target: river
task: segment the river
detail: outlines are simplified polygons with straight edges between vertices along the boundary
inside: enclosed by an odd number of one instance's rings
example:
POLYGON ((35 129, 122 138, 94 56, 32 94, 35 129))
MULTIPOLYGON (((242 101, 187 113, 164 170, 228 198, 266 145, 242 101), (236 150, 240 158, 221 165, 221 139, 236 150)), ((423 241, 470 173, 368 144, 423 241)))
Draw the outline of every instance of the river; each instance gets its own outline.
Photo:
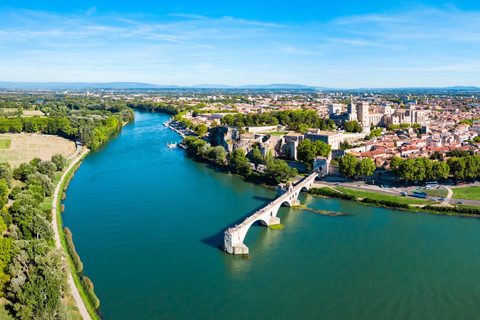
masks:
POLYGON ((480 299, 480 277, 476 274, 480 264, 480 220, 406 212, 358 205, 352 202, 301 196, 301 202, 313 208, 346 212, 353 215, 332 217, 281 207, 279 214, 284 230, 273 230, 260 226, 252 226, 244 242, 250 249, 250 260, 224 253, 216 247, 224 229, 239 221, 276 196, 276 192, 243 181, 234 175, 218 172, 206 165, 185 157, 182 149, 166 149, 166 143, 180 140, 179 136, 161 125, 169 116, 136 112, 136 121, 124 128, 120 135, 99 150, 88 155, 70 183, 65 202, 64 225, 71 229, 77 250, 84 264, 84 272, 92 280, 101 303, 100 312, 105 319, 467 319, 478 318, 480 299))

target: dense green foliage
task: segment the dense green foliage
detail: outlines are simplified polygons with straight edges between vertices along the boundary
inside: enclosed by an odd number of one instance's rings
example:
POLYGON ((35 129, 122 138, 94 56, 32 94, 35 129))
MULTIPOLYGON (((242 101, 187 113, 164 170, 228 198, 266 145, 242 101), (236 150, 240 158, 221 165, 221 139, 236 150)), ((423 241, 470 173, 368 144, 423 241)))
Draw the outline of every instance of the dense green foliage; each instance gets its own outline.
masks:
POLYGON ((344 130, 347 132, 358 133, 362 132, 362 128, 360 124, 356 121, 346 121, 343 126, 344 130))
POLYGON ((371 130, 371 131, 365 138, 365 140, 369 140, 374 138, 379 137, 381 136, 382 132, 380 128, 375 129, 371 130))
POLYGON ((433 161, 427 158, 405 159, 407 160, 397 157, 392 157, 390 166, 390 170, 395 174, 409 181, 437 180, 441 178, 448 178, 450 171, 453 169, 448 162, 440 161, 433 161))
POLYGON ((168 114, 175 115, 181 110, 176 106, 172 104, 166 104, 162 102, 144 101, 139 100, 135 100, 127 103, 127 107, 132 108, 130 109, 135 109, 153 112, 159 112, 168 114))
POLYGON ((357 172, 357 158, 353 155, 349 153, 346 153, 339 161, 339 169, 340 173, 344 174, 347 178, 351 178, 354 177, 357 172))
MULTIPOLYGON (((280 159, 274 160, 271 152, 264 157, 261 154, 257 146, 252 150, 252 160, 257 168, 261 161, 265 164, 266 168, 264 174, 256 174, 271 184, 276 183, 285 182, 289 179, 297 175, 297 170, 290 168, 286 162, 280 159)), ((187 154, 191 156, 208 160, 220 165, 224 165, 226 162, 226 150, 221 146, 217 146, 213 147, 205 141, 197 137, 189 136, 183 139, 183 142, 187 148, 187 154)), ((252 170, 250 162, 244 150, 239 148, 232 151, 228 156, 228 166, 230 170, 246 178, 252 175, 252 170)))
POLYGON ((81 282, 83 288, 90 302, 96 311, 100 307, 100 302, 94 291, 94 286, 92 282, 88 277, 84 276, 83 275, 81 282))
POLYGON ((331 146, 326 143, 319 141, 311 142, 309 139, 305 139, 298 145, 297 150, 297 156, 298 160, 304 163, 308 171, 312 170, 313 160, 318 156, 323 156, 325 157, 329 155, 331 151, 331 146))
POLYGON ((382 200, 367 198, 363 198, 365 199, 360 200, 360 202, 368 204, 373 204, 379 206, 385 206, 395 208, 400 208, 409 209, 410 207, 408 204, 404 203, 399 203, 394 201, 382 200))
POLYGON ((65 168, 67 164, 67 160, 63 155, 59 154, 56 154, 51 157, 51 161, 55 164, 59 171, 61 171, 65 168))
POLYGON ((388 127, 388 131, 399 130, 404 130, 410 127, 410 124, 406 123, 403 123, 398 125, 392 124, 391 123, 388 127))
POLYGON ((247 177, 251 174, 251 170, 250 163, 245 154, 244 150, 240 148, 239 148, 232 151, 229 156, 229 163, 233 170, 237 173, 245 177, 247 177))
POLYGON ((24 103, 23 109, 28 109, 34 107, 41 110, 48 117, 20 117, 20 113, 12 115, 3 114, 0 118, 0 133, 17 133, 21 132, 32 133, 38 132, 46 134, 57 135, 74 140, 79 140, 93 150, 103 143, 115 132, 122 127, 124 123, 132 122, 134 118, 133 110, 127 107, 126 101, 97 100, 85 97, 51 97, 43 102, 41 106, 35 104, 34 100, 24 103))
POLYGON ((0 180, 0 198, 4 201, 9 192, 14 201, 10 208, 1 210, 0 223, 0 292, 5 295, 11 303, 11 311, 17 319, 67 319, 67 310, 63 297, 68 288, 67 281, 68 271, 64 254, 54 246, 54 233, 51 224, 51 213, 49 209, 42 210, 40 205, 45 199, 45 195, 51 195, 53 191, 53 179, 58 168, 53 162, 33 159, 30 163, 22 165, 13 172, 9 172, 18 177, 25 183, 25 187, 16 187, 10 191, 5 179, 0 180))
POLYGON ((221 123, 230 126, 238 127, 251 126, 272 126, 280 124, 288 126, 289 129, 299 132, 304 132, 305 128, 318 128, 325 130, 333 129, 335 127, 333 121, 329 119, 326 120, 319 117, 315 111, 307 110, 287 110, 283 111, 266 112, 259 114, 236 114, 228 115, 221 119, 221 123))
POLYGON ((468 215, 480 215, 480 208, 466 207, 462 207, 458 206, 454 207, 436 206, 432 206, 428 205, 424 207, 423 208, 423 209, 431 211, 439 212, 452 213, 456 213, 468 215))
POLYGON ((265 178, 272 183, 283 183, 287 182, 290 178, 295 177, 298 173, 296 169, 290 168, 286 162, 277 158, 274 162, 269 164, 266 169, 265 174, 265 178))
POLYGON ((80 259, 80 258, 75 249, 75 245, 74 245, 71 231, 67 228, 65 226, 64 232, 65 240, 67 245, 67 249, 70 256, 71 257, 77 273, 81 274, 83 271, 83 264, 80 259))

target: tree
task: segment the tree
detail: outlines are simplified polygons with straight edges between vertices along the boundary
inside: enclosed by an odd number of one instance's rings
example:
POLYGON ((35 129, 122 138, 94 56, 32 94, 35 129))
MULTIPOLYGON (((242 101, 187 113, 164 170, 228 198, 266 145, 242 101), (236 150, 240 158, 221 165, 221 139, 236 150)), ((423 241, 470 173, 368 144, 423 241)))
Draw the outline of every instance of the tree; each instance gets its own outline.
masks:
POLYGON ((263 157, 259 148, 257 147, 259 146, 255 146, 252 152, 252 159, 255 165, 255 168, 258 169, 258 165, 262 162, 263 157))
POLYGON ((298 160, 302 161, 306 166, 309 172, 312 168, 313 160, 317 155, 317 148, 315 144, 308 139, 305 139, 298 145, 297 150, 297 156, 298 160))
POLYGON ((346 121, 344 124, 344 129, 347 133, 348 132, 358 133, 362 131, 362 127, 361 126, 358 122, 353 120, 354 121, 346 121))
POLYGON ((404 161, 405 160, 401 158, 396 156, 394 156, 391 158, 390 167, 390 171, 395 174, 398 175, 399 175, 399 170, 404 161))
POLYGON ((37 165, 37 171, 42 174, 46 174, 57 171, 57 167, 52 161, 46 160, 41 160, 37 165))
POLYGON ((349 153, 346 153, 341 159, 339 163, 339 167, 340 173, 344 174, 347 178, 350 178, 354 176, 356 172, 357 164, 357 158, 353 155, 349 153))
POLYGON ((56 154, 51 157, 51 161, 56 165, 58 170, 61 171, 65 168, 67 164, 67 160, 63 155, 59 154, 56 154))
POLYGON ((479 158, 480 156, 472 155, 474 156, 469 156, 464 158, 465 160, 465 177, 468 178, 474 179, 475 178, 479 175, 480 163, 479 158))
POLYGON ((13 172, 9 164, 7 163, 1 163, 0 166, 0 179, 5 179, 6 183, 9 188, 11 188, 12 184, 12 180, 13 172))
POLYGON ((295 169, 290 168, 286 162, 282 160, 278 159, 277 158, 274 162, 267 166, 266 173, 265 171, 267 178, 271 181, 275 181, 277 184, 286 182, 291 178, 296 176, 297 174, 297 170, 295 169))
POLYGON ((450 170, 450 168, 447 163, 446 163, 442 161, 433 161, 431 170, 432 174, 431 175, 433 179, 437 180, 441 178, 445 178, 444 179, 448 178, 450 170))
POLYGON ((202 136, 208 131, 208 127, 204 124, 200 124, 195 127, 195 133, 200 136, 202 136))
POLYGON ((250 175, 251 173, 251 169, 250 164, 247 158, 246 158, 244 150, 240 148, 237 148, 230 153, 230 164, 234 171, 239 174, 246 177, 250 175))
POLYGON ((226 152, 223 146, 217 146, 210 150, 210 158, 215 161, 215 162, 220 164, 224 164, 225 160, 226 152))
POLYGON ((376 168, 375 164, 372 159, 367 157, 358 162, 356 170, 356 174, 362 176, 364 180, 365 176, 369 176, 372 175, 376 168))
POLYGON ((406 179, 406 183, 410 180, 416 180, 417 175, 417 171, 415 165, 415 160, 409 158, 401 164, 398 171, 400 176, 406 179))
POLYGON ((443 154, 437 151, 435 151, 430 157, 431 160, 442 160, 442 162, 444 158, 443 154))
POLYGON ((415 178, 414 180, 422 180, 430 179, 432 178, 431 171, 432 164, 430 160, 422 157, 420 158, 415 159, 415 163, 416 171, 415 178))
POLYGON ((316 151, 316 155, 319 156, 327 157, 330 153, 332 148, 331 147, 330 145, 322 141, 318 140, 316 142, 315 140, 316 151))
POLYGON ((273 163, 274 161, 273 153, 272 150, 269 150, 267 154, 263 157, 263 163, 268 166, 269 165, 273 163))

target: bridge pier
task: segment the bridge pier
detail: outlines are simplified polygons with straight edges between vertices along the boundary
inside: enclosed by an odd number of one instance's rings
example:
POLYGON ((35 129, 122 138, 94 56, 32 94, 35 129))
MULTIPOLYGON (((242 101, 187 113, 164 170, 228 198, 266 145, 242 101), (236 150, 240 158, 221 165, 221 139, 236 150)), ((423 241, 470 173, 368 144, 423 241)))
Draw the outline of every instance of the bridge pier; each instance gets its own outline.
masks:
POLYGON ((224 242, 223 249, 230 254, 249 254, 249 249, 243 242, 248 231, 252 224, 259 220, 262 225, 268 226, 280 224, 280 219, 276 216, 280 207, 283 205, 292 206, 299 206, 300 202, 298 198, 299 193, 312 187, 314 180, 318 173, 313 173, 306 178, 300 181, 294 186, 291 182, 287 185, 279 185, 278 192, 279 193, 278 197, 263 208, 259 210, 239 224, 226 230, 224 234, 224 242))

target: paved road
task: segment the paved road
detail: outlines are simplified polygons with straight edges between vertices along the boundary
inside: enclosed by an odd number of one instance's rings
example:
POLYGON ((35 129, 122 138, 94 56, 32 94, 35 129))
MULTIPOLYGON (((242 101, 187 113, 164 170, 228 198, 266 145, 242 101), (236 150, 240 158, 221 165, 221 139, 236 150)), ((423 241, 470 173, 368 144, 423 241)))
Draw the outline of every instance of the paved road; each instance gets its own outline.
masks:
MULTIPOLYGON (((68 172, 83 156, 89 152, 89 149, 86 149, 73 160, 60 179, 56 187, 53 198, 52 212, 53 216, 53 220, 52 222, 55 235, 54 235, 56 247, 63 250, 60 240, 58 229, 58 224, 56 212, 56 208, 58 197, 59 190, 68 172)), ((79 309, 79 311, 84 320, 92 320, 89 314, 81 297, 73 279, 72 273, 70 271, 68 279, 68 283, 71 289, 71 292, 79 309)))

